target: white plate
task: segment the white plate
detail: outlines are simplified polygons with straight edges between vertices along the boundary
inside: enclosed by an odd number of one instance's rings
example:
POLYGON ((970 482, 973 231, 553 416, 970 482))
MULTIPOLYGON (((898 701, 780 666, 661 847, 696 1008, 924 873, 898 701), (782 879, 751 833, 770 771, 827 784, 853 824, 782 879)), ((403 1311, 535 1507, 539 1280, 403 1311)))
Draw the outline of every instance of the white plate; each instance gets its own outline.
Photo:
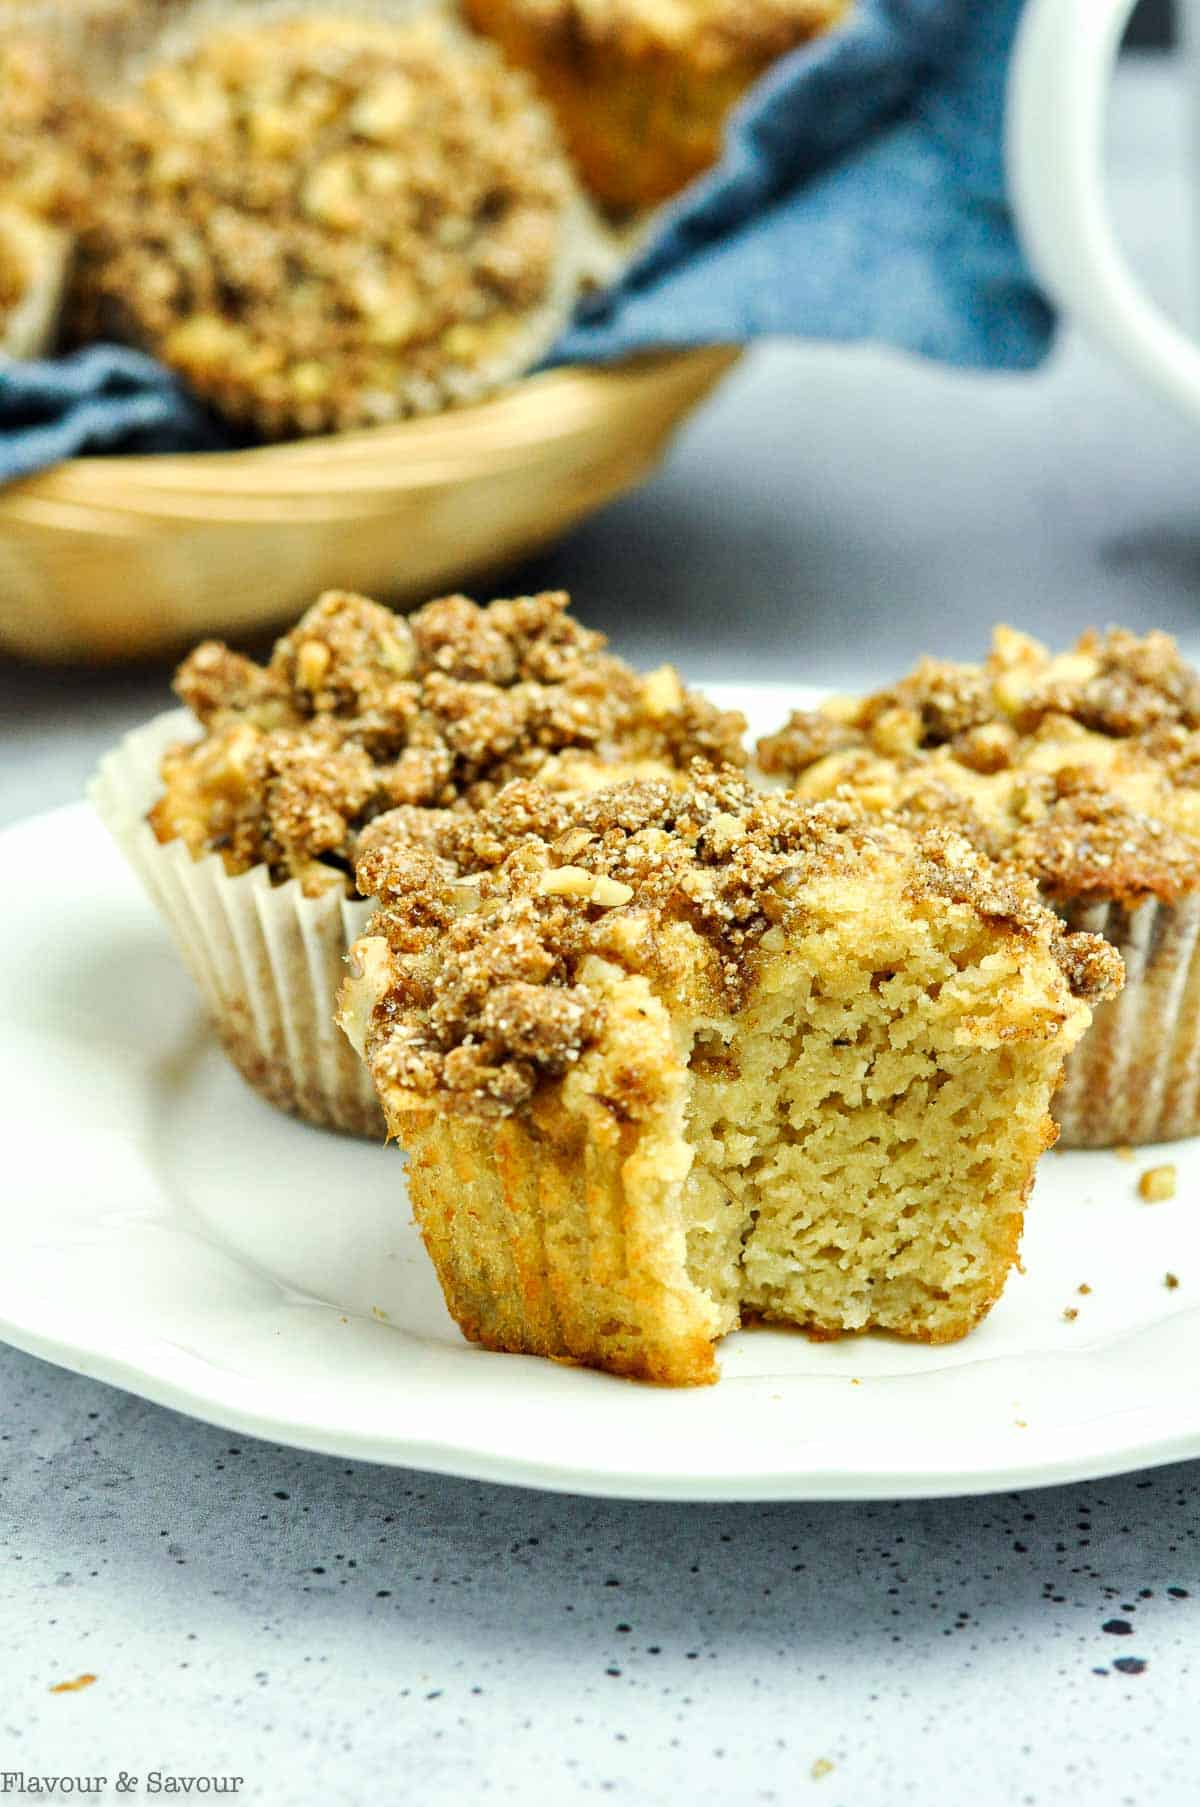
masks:
MULTIPOLYGON (((399 1154, 312 1130, 275 1115, 239 1082, 215 1047, 156 915, 84 804, 21 824, 0 836, 0 1096, 4 1101, 0 1334, 19 1347, 237 1431, 352 1457, 585 1493, 687 1499, 882 1497, 979 1492, 1107 1474, 1200 1454, 1200 1145, 1183 1143, 1124 1162, 1111 1153, 1049 1155, 1027 1218, 1024 1265, 989 1320, 961 1345, 933 1350, 874 1335, 817 1345, 796 1334, 756 1329, 725 1341, 718 1387, 678 1393, 467 1346, 449 1320, 408 1213, 399 1154), (1136 1178, 1158 1158, 1176 1163, 1177 1198, 1151 1207, 1138 1200, 1136 1178)), ((762 727, 779 718, 778 694, 736 694, 762 727)))

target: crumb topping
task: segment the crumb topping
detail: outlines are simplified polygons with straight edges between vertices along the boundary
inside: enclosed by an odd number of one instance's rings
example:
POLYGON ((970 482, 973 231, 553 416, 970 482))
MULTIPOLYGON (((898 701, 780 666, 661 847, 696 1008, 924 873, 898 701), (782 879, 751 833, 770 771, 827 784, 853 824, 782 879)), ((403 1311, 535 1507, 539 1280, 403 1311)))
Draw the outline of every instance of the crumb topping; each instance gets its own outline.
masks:
MULTIPOLYGON (((149 816, 160 841, 182 837, 195 857, 218 851, 231 874, 264 863, 277 883, 295 876, 309 893, 337 887, 353 893, 353 862, 378 842, 363 840, 364 829, 382 817, 433 847, 440 835, 472 837, 474 828, 442 818, 486 806, 509 781, 538 774, 549 793, 589 789, 623 775, 684 773, 692 760, 742 763, 744 720, 687 690, 669 668, 643 676, 606 651, 604 637, 573 620, 562 592, 499 600, 483 607, 460 595, 438 598, 407 619, 362 596, 333 591, 320 598, 261 666, 217 642, 204 643, 179 667, 175 689, 206 731, 201 740, 171 749, 163 763, 165 792, 149 816)), ((488 863, 470 840, 462 841, 464 863, 488 863)))
POLYGON ((795 712, 782 731, 761 741, 757 752, 764 770, 789 777, 804 796, 851 794, 870 808, 899 809, 920 819, 959 820, 986 851, 1018 860, 1056 897, 1091 892, 1130 901, 1149 894, 1166 901, 1200 885, 1200 679, 1168 635, 1154 632, 1141 639, 1121 629, 1085 634, 1071 652, 1055 656, 1025 635, 1000 627, 987 662, 977 667, 924 658, 901 682, 860 700, 837 698, 819 711, 795 712))
POLYGON ((1075 997, 1109 996, 1121 984, 1121 959, 1099 936, 1066 936, 1027 876, 985 860, 957 830, 934 826, 917 836, 894 819, 874 818, 846 801, 806 804, 781 793, 758 793, 734 769, 697 770, 685 791, 660 780, 620 785, 583 798, 563 799, 530 782, 512 784, 475 816, 398 814, 373 832, 360 860, 359 887, 379 897, 380 907, 353 952, 339 1020, 368 1056, 380 1093, 441 1094, 448 1108, 502 1115, 526 1105, 542 1082, 563 1074, 601 1033, 605 1007, 589 980, 595 960, 653 977, 660 992, 717 1009, 735 1008, 752 983, 760 948, 780 947, 824 880, 846 881, 849 904, 856 875, 889 874, 908 903, 964 905, 991 929, 1051 951, 1075 997))
POLYGON ((399 25, 330 13, 221 27, 145 74, 134 92, 114 105, 109 129, 96 148, 96 199, 81 246, 73 315, 76 336, 128 338, 161 356, 219 411, 271 438, 376 425, 481 393, 525 369, 550 342, 572 302, 577 278, 575 188, 550 122, 523 79, 488 48, 452 35, 435 17, 399 25))

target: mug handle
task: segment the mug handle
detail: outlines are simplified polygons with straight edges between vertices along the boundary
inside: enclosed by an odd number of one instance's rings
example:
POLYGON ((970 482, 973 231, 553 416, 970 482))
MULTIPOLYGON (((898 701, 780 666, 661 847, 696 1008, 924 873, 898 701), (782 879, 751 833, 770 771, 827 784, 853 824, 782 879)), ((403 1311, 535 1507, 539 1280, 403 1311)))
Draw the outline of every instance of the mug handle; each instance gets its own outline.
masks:
POLYGON ((1030 262, 1052 297, 1170 400, 1200 418, 1200 350, 1146 294, 1133 275, 1116 241, 1106 204, 1102 153, 1106 102, 1122 33, 1136 0, 1026 0, 1014 49, 1007 94, 1006 157, 1018 232, 1030 262))

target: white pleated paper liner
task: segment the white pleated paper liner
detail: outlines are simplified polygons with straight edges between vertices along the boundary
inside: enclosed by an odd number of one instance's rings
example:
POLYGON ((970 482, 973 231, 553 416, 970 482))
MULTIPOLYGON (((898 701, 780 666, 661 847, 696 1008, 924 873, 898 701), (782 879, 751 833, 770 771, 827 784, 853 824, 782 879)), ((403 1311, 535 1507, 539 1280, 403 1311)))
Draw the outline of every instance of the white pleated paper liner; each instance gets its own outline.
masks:
POLYGON ((362 933, 374 905, 334 892, 318 898, 305 897, 297 881, 274 884, 265 865, 231 877, 217 854, 194 860, 181 840, 159 843, 145 817, 161 790, 160 761, 168 746, 197 736, 197 724, 187 711, 175 709, 130 734, 103 759, 88 789, 94 806, 165 919, 184 960, 201 991, 224 1049, 246 1081, 271 1104, 317 1125, 382 1140, 386 1134, 382 1113, 367 1071, 332 1018, 348 945, 362 933))
POLYGON ((1051 1106, 1061 1129, 1060 1147, 1098 1148, 1178 1139, 1200 1132, 1200 895, 1189 895, 1170 905, 1151 898, 1133 906, 1102 901, 1058 907, 1069 928, 1101 934, 1120 951, 1126 967, 1126 983, 1120 995, 1095 1009, 1092 1025, 1067 1061, 1063 1083, 1051 1106))

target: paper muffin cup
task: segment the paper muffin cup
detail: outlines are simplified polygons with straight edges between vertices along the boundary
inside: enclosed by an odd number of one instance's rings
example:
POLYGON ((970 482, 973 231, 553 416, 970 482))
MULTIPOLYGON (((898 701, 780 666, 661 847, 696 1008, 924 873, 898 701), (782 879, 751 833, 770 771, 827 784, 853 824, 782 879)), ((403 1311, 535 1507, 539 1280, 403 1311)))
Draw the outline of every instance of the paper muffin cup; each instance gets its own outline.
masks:
POLYGON ((168 746, 198 736, 197 724, 186 710, 173 710, 130 734, 103 759, 89 787, 89 798, 165 921, 202 995, 224 1050, 247 1083, 273 1106, 319 1126, 382 1140, 386 1133, 382 1112, 366 1069, 332 1018, 348 945, 362 933, 375 905, 334 891, 318 898, 306 897, 296 880, 275 884, 264 864, 232 877, 217 854, 194 859, 181 839, 160 844, 145 817, 162 790, 160 762, 168 746))
POLYGON ((72 244, 69 234, 21 208, 0 204, 0 261, 11 262, 21 281, 21 294, 6 314, 0 307, 0 360, 37 358, 51 350, 55 337, 72 244))
POLYGON ((1092 1025, 1066 1062, 1063 1083, 1051 1106, 1061 1129, 1060 1147, 1097 1148, 1172 1140, 1200 1133, 1200 895, 1189 895, 1169 904, 1150 898, 1130 907, 1113 901, 1081 902, 1055 906, 1069 928, 1101 934, 1120 951, 1126 967, 1126 983, 1120 995, 1094 1009, 1092 1025))

